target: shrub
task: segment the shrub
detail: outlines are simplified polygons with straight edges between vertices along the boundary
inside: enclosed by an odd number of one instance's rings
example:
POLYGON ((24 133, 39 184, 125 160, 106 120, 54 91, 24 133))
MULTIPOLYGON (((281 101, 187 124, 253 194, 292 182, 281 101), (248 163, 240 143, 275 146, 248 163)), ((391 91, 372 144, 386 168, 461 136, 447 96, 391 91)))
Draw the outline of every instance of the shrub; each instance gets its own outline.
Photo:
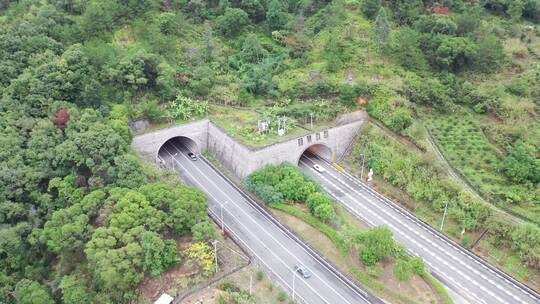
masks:
POLYGON ((216 237, 216 232, 214 228, 210 222, 206 220, 193 225, 191 229, 193 240, 198 241, 205 241, 213 239, 216 237))
POLYGON ((377 257, 373 252, 373 251, 369 249, 365 249, 361 251, 359 258, 362 263, 367 266, 371 266, 375 265, 378 261, 377 257))
POLYGON ((226 8, 225 13, 216 19, 216 27, 223 35, 228 36, 234 36, 238 34, 249 22, 248 14, 241 9, 237 8, 226 8))
POLYGON ((410 265, 413 272, 414 273, 420 276, 422 276, 426 273, 425 269, 425 265, 423 259, 420 257, 413 257, 409 262, 410 265))
POLYGON ((256 277, 257 281, 261 281, 263 280, 265 275, 263 271, 261 270, 257 270, 256 275, 256 277))
POLYGON ((274 187, 265 184, 261 182, 252 182, 248 179, 246 182, 248 189, 266 203, 270 204, 283 202, 283 195, 275 190, 274 187))
POLYGON ((282 290, 281 290, 278 292, 277 299, 279 302, 284 302, 287 298, 287 294, 282 290))
POLYGON ((394 263, 393 272, 395 277, 400 281, 408 281, 410 278, 412 274, 412 269, 410 265, 407 261, 401 260, 397 260, 395 264, 394 263))
POLYGON ((141 103, 140 108, 142 116, 152 122, 158 122, 163 118, 164 114, 164 112, 159 105, 158 101, 156 100, 148 100, 141 103))

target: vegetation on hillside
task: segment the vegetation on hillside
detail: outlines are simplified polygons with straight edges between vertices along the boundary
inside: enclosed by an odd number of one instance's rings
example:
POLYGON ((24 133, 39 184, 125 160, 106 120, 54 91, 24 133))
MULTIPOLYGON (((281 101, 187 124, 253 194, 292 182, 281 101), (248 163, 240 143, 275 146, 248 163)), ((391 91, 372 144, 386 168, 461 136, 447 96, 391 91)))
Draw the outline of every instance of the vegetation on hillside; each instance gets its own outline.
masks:
MULTIPOLYGON (((245 112, 228 112, 221 124, 252 145, 268 143, 279 138, 275 134, 281 117, 287 116, 286 131, 297 135, 294 125, 312 119, 322 125, 343 112, 365 107, 371 116, 416 144, 425 140, 425 126, 452 166, 478 191, 488 203, 513 212, 531 223, 514 229, 504 218, 489 230, 494 239, 490 243, 515 255, 531 269, 538 270, 540 243, 538 230, 540 167, 540 75, 539 0, 430 1, 412 0, 144 0, 140 1, 92 0, 67 1, 0 0, 0 233, 0 302, 77 302, 90 296, 96 302, 128 302, 135 296, 132 290, 142 274, 157 274, 173 264, 171 238, 188 232, 195 222, 157 224, 169 203, 158 204, 141 192, 147 182, 156 182, 156 176, 146 174, 137 158, 128 152, 131 136, 127 122, 142 117, 157 125, 221 114, 212 106, 257 108, 258 113, 242 126, 235 127, 229 122, 240 121, 245 112), (124 263, 113 264, 109 272, 95 273, 107 265, 96 263, 109 242, 93 241, 94 237, 119 240, 114 250, 124 263), (271 119, 270 134, 259 134, 255 120, 271 119), (143 254, 164 257, 158 265, 145 265, 143 254), (124 194, 129 206, 119 207, 124 194)), ((420 178, 432 175, 431 168, 383 146, 374 146, 369 165, 387 168, 424 170, 420 177, 388 175, 389 180, 404 189, 413 189, 418 199, 433 205, 433 212, 439 212, 442 195, 452 200, 453 217, 465 231, 483 229, 490 222, 483 206, 453 186, 433 180, 433 193, 419 194, 420 178), (395 155, 390 162, 384 156, 395 155)), ((182 195, 197 196, 192 190, 180 187, 182 195)))

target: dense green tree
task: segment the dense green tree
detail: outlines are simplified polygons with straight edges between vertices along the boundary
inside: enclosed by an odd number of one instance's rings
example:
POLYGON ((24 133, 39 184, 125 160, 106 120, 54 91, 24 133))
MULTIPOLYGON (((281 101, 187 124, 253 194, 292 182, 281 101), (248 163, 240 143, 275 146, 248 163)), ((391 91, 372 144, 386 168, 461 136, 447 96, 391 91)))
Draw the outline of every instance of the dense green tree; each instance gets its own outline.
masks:
POLYGON ((429 78, 425 79, 414 77, 410 77, 405 80, 403 88, 403 94, 412 102, 422 104, 431 105, 437 108, 443 109, 451 103, 450 90, 436 78, 429 78))
POLYGON ((260 63, 264 59, 268 52, 264 49, 258 38, 255 34, 248 34, 244 40, 240 54, 242 61, 248 63, 260 63))
POLYGON ((261 1, 257 0, 240 0, 240 8, 246 12, 248 14, 249 18, 255 22, 259 22, 264 20, 265 14, 265 9, 261 1))
POLYGON ((279 0, 271 0, 268 5, 268 9, 266 13, 266 21, 268 25, 271 30, 279 30, 284 28, 288 20, 288 16, 284 10, 282 2, 279 0))
POLYGON ((110 167, 109 171, 109 175, 115 182, 115 186, 134 189, 139 187, 146 183, 146 177, 144 171, 139 160, 136 156, 128 154, 124 154, 114 158, 114 166, 110 167))
POLYGON ((44 286, 37 282, 25 279, 23 279, 17 283, 15 290, 15 296, 17 303, 22 304, 38 304, 36 303, 45 304, 54 304, 54 301, 44 286))
POLYGON ((427 60, 419 47, 420 39, 420 33, 408 27, 404 27, 400 29, 393 31, 390 35, 387 45, 387 50, 398 63, 402 66, 413 71, 419 72, 427 70, 429 68, 427 60))
POLYGON ((391 254, 395 247, 395 243, 393 239, 391 230, 385 226, 379 226, 372 228, 364 234, 364 247, 360 256, 360 260, 366 265, 369 266, 375 264, 383 258, 391 254))
POLYGON ((112 30, 115 24, 115 19, 121 12, 121 8, 117 1, 92 1, 87 6, 81 18, 81 27, 86 36, 96 36, 103 35, 103 33, 112 30))
POLYGON ((124 89, 141 90, 155 88, 157 78, 159 74, 158 68, 159 62, 157 55, 141 50, 132 55, 124 57, 118 61, 109 66, 107 70, 107 75, 109 79, 124 89))
POLYGON ((371 19, 375 17, 379 12, 381 7, 381 0, 363 0, 360 4, 360 10, 363 14, 366 17, 371 19))
POLYGON ((209 221, 205 220, 198 223, 193 226, 192 225, 191 231, 193 239, 193 240, 198 241, 208 241, 216 238, 216 232, 213 226, 209 221))
POLYGON ((134 190, 133 190, 126 193, 123 197, 119 199, 114 207, 113 211, 109 216, 110 226, 126 231, 138 227, 143 227, 148 230, 153 231, 161 231, 165 224, 166 215, 164 211, 157 209, 148 202, 144 195, 134 190))
POLYGON ((206 218, 207 212, 207 202, 206 198, 202 192, 193 188, 181 187, 177 191, 174 199, 169 206, 170 217, 172 217, 172 222, 173 228, 176 233, 183 234, 189 232, 192 227, 206 218))
POLYGON ((511 151, 504 161, 504 171, 507 176, 517 183, 523 183, 527 181, 535 183, 540 182, 540 159, 534 159, 533 148, 523 144, 517 144, 511 151))
POLYGON ((249 24, 249 18, 247 13, 241 9, 237 8, 226 8, 225 13, 221 16, 216 19, 216 27, 223 35, 228 36, 236 36, 245 26, 249 24))
POLYGON ((420 0, 391 0, 391 6, 394 13, 395 18, 399 24, 412 24, 418 17, 421 13, 423 9, 423 2, 420 0))
POLYGON ((54 212, 50 220, 45 223, 44 228, 40 237, 41 241, 46 244, 49 249, 57 254, 64 255, 83 249, 85 244, 90 238, 93 229, 89 222, 89 217, 83 211, 81 205, 77 204, 70 207, 54 212))
POLYGON ((142 255, 143 262, 142 263, 143 269, 148 272, 154 277, 158 276, 165 270, 178 263, 179 259, 176 255, 177 246, 174 240, 167 240, 163 241, 157 233, 149 231, 145 231, 142 235, 141 239, 142 255))
POLYGON ((389 35, 390 35, 391 29, 387 16, 386 11, 382 6, 379 11, 375 20, 375 24, 373 30, 373 36, 376 43, 379 47, 382 47, 386 41, 389 35))
POLYGON ((461 37, 449 37, 444 39, 443 39, 436 51, 436 60, 439 67, 444 70, 459 71, 467 67, 472 64, 477 52, 476 45, 467 38, 461 37))
POLYGON ((143 277, 142 268, 142 249, 137 240, 144 231, 140 226, 125 232, 118 228, 114 227, 107 228, 103 227, 99 227, 95 231, 90 241, 86 244, 85 251, 89 264, 89 268, 93 270, 96 283, 108 291, 118 299, 128 299, 134 295, 132 287, 140 281, 143 277))
POLYGON ((514 1, 509 1, 508 5, 507 14, 514 20, 519 20, 522 16, 525 5, 524 1, 520 0, 512 0, 514 1))
POLYGON ((62 293, 62 300, 64 304, 68 304, 89 303, 94 302, 94 297, 93 293, 88 288, 86 280, 78 276, 74 275, 62 276, 62 278, 59 287, 62 293))
POLYGON ((499 40, 493 35, 483 35, 479 40, 476 45, 476 52, 474 58, 474 64, 480 71, 489 73, 490 72, 494 72, 498 70, 502 64, 505 58, 503 47, 499 40))
POLYGON ((481 13, 481 7, 478 5, 474 5, 469 7, 461 14, 455 16, 454 20, 457 26, 457 34, 463 35, 469 33, 473 32, 479 27, 481 19, 480 15, 481 13))

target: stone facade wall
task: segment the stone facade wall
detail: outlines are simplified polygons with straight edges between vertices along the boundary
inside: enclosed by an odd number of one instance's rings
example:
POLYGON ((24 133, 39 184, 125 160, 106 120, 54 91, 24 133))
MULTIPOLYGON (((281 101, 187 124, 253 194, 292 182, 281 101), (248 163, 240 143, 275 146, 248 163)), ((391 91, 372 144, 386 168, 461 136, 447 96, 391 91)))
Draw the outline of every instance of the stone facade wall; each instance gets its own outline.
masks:
POLYGON ((207 119, 202 119, 204 120, 195 121, 180 125, 140 135, 134 137, 131 146, 143 156, 147 160, 152 162, 156 161, 157 155, 161 146, 168 140, 174 137, 181 136, 187 137, 193 140, 198 146, 198 153, 202 153, 207 147, 207 142, 208 126, 211 120, 207 119))
POLYGON ((200 153, 207 149, 229 169, 240 178, 244 178, 250 173, 268 164, 279 164, 285 161, 296 164, 304 151, 313 145, 320 144, 329 148, 332 155, 328 156, 332 161, 340 157, 346 150, 367 118, 367 114, 360 111, 355 120, 321 131, 254 149, 249 148, 231 137, 220 127, 207 119, 188 123, 181 125, 134 137, 132 147, 140 153, 149 161, 154 161, 161 146, 168 140, 174 137, 181 136, 188 137, 196 142, 200 153))

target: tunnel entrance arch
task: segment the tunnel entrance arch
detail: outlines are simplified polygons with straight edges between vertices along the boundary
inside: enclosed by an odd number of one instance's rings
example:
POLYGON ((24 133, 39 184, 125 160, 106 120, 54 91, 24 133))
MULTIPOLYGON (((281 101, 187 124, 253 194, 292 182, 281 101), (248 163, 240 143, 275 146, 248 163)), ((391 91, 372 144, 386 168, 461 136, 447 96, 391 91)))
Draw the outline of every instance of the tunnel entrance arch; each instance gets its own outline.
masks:
POLYGON ((333 161, 333 153, 332 149, 325 144, 318 143, 310 146, 304 150, 303 151, 298 158, 297 163, 298 164, 299 164, 302 157, 313 157, 313 155, 315 155, 324 159, 328 161, 333 161))
POLYGON ((184 136, 177 136, 169 139, 162 144, 159 149, 157 157, 162 159, 167 157, 169 155, 177 153, 182 153, 186 154, 190 152, 194 153, 196 155, 200 155, 201 151, 197 143, 192 139, 188 137, 184 136))

